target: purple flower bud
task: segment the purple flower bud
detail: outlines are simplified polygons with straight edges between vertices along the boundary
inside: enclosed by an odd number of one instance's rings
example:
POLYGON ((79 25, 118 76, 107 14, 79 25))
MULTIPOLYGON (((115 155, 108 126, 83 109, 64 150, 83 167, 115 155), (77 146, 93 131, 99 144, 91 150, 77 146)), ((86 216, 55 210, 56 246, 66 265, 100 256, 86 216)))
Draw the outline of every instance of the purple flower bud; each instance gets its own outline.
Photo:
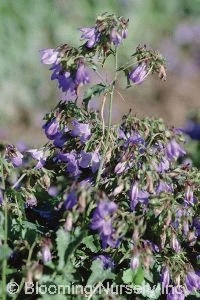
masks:
POLYGON ((100 163, 100 155, 98 151, 99 150, 95 150, 92 155, 91 168, 93 173, 94 173, 98 170, 100 163))
POLYGON ((193 188, 191 186, 187 185, 185 194, 184 203, 187 204, 193 205, 195 200, 194 194, 193 192, 193 188))
POLYGON ((139 190, 138 186, 138 182, 134 182, 131 188, 130 192, 131 208, 134 211, 137 204, 139 200, 138 199, 138 194, 139 190))
POLYGON ((0 205, 2 205, 4 198, 2 189, 0 189, 0 205))
POLYGON ((52 246, 52 244, 50 238, 44 238, 42 242, 42 246, 41 250, 42 256, 42 260, 44 263, 48 263, 47 262, 52 260, 51 250, 52 246))
POLYGON ((134 84, 138 84, 143 82, 145 79, 148 73, 147 68, 147 66, 145 62, 142 62, 129 73, 129 78, 134 84))
POLYGON ((126 168, 126 162, 119 162, 115 167, 114 171, 116 174, 120 174, 123 173, 126 168))
POLYGON ((161 279, 162 285, 162 286, 166 288, 167 287, 168 287, 170 280, 169 268, 168 267, 164 267, 162 271, 161 279))
POLYGON ((114 28, 111 30, 110 38, 111 42, 116 46, 119 46, 117 45, 121 44, 123 36, 122 38, 122 35, 116 30, 118 29, 114 28))
POLYGON ((42 49, 40 50, 41 54, 41 62, 45 64, 51 64, 58 63, 60 60, 59 56, 59 52, 57 50, 53 49, 42 49))
POLYGON ((134 270, 138 268, 140 264, 139 257, 139 255, 136 255, 131 258, 130 266, 132 270, 134 270))
POLYGON ((11 162, 14 167, 20 167, 22 165, 23 161, 23 155, 14 147, 16 146, 11 145, 7 145, 6 148, 6 156, 10 162, 11 162))
POLYGON ((84 85, 89 83, 90 82, 89 78, 89 74, 86 68, 84 63, 83 62, 79 62, 78 68, 76 72, 75 79, 75 83, 76 85, 80 85, 82 84, 84 85))
POLYGON ((173 235, 171 243, 172 248, 176 253, 177 251, 177 253, 181 251, 181 247, 179 242, 175 236, 176 235, 173 235))

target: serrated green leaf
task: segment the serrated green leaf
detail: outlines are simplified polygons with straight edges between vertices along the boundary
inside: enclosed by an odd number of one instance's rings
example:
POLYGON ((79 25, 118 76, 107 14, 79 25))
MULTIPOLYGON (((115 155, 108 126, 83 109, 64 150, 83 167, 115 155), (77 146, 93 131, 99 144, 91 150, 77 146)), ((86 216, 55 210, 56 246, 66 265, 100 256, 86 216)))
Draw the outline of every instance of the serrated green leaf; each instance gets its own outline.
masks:
POLYGON ((99 84, 97 84, 88 89, 87 90, 84 95, 83 99, 83 103, 85 107, 86 111, 87 110, 89 101, 95 96, 99 96, 105 92, 107 88, 108 87, 101 83, 99 84))
POLYGON ((85 246, 93 252, 95 253, 98 252, 98 248, 97 247, 94 243, 94 237, 90 235, 91 236, 87 236, 83 239, 82 243, 86 245, 85 246))
POLYGON ((70 241, 70 234, 69 232, 65 232, 64 229, 60 228, 57 232, 56 235, 57 235, 56 239, 57 247, 58 256, 59 258, 58 269, 62 269, 64 267, 65 263, 65 254, 66 250, 69 245, 70 241))
POLYGON ((102 282, 107 279, 113 279, 115 278, 115 274, 111 271, 111 269, 104 270, 103 267, 102 262, 98 260, 96 260, 92 262, 91 269, 92 272, 89 278, 88 277, 87 285, 92 285, 97 283, 102 282))

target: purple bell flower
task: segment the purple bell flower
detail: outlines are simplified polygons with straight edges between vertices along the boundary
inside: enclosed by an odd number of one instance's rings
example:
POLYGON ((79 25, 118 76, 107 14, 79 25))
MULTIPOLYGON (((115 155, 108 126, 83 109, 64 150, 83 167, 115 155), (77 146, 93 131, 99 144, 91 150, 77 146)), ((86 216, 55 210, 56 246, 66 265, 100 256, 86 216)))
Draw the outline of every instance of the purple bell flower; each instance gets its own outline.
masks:
POLYGON ((83 85, 88 84, 90 82, 89 78, 89 74, 86 68, 84 63, 81 60, 78 65, 78 68, 76 72, 75 79, 75 83, 77 86, 82 84, 83 85))
POLYGON ((44 152, 43 150, 32 149, 27 151, 27 152, 31 154, 31 155, 34 159, 38 160, 38 162, 35 167, 36 169, 40 169, 44 166, 46 162, 47 156, 44 152))
POLYGON ((180 286, 180 288, 175 286, 176 287, 173 287, 167 295, 167 300, 184 300, 185 298, 185 294, 183 290, 183 288, 182 290, 180 286))
POLYGON ((76 205, 78 200, 77 199, 77 195, 75 191, 71 191, 67 196, 66 200, 65 200, 63 205, 65 206, 63 207, 67 210, 70 210, 76 205))
POLYGON ((187 134, 191 139, 196 140, 200 140, 200 124, 198 123, 192 122, 194 121, 189 121, 183 129, 182 128, 183 133, 187 134))
POLYGON ((53 120, 47 122, 43 127, 45 131, 45 133, 48 139, 52 140, 56 138, 56 136, 60 133, 59 124, 58 120, 55 118, 51 119, 53 120))
POLYGON ((72 122, 73 128, 70 134, 71 136, 76 137, 80 137, 80 141, 83 143, 87 141, 90 138, 91 134, 90 125, 88 124, 83 123, 79 123, 77 120, 73 120, 72 122))
POLYGON ((86 39, 87 41, 88 42, 86 44, 88 48, 92 48, 99 42, 100 38, 100 34, 95 27, 90 27, 92 28, 81 28, 80 30, 83 34, 81 36, 82 39, 86 39))
POLYGON ((161 278, 162 286, 165 288, 169 286, 170 279, 169 268, 165 266, 162 271, 161 278))
POLYGON ((200 288, 200 276, 197 275, 194 271, 190 271, 189 273, 188 271, 185 281, 186 285, 188 290, 192 292, 192 291, 197 290, 199 290, 200 288))
POLYGON ((59 52, 57 50, 49 48, 50 49, 42 49, 40 50, 41 54, 41 62, 44 64, 51 64, 58 63, 60 60, 59 56, 59 52))
POLYGON ((139 202, 143 204, 147 204, 148 203, 149 193, 146 191, 139 190, 138 186, 138 182, 134 182, 131 188, 130 192, 131 208, 134 212, 136 207, 139 202))
POLYGON ((143 82, 147 76, 148 72, 147 70, 147 66, 145 62, 142 62, 129 73, 129 79, 135 84, 139 84, 143 82))
POLYGON ((92 154, 90 153, 84 152, 86 151, 81 151, 80 156, 81 154, 81 158, 79 160, 79 166, 82 168, 88 168, 90 166, 92 158, 92 154))
POLYGON ((186 153, 184 149, 177 143, 175 139, 173 139, 167 144, 166 149, 166 153, 169 160, 177 159, 178 158, 185 155, 186 153))
POLYGON ((111 202, 104 200, 102 200, 98 205, 93 214, 92 219, 91 225, 91 229, 96 230, 99 232, 102 243, 103 248, 104 248, 108 245, 112 247, 116 247, 118 245, 118 241, 115 236, 115 232, 112 226, 112 223, 113 219, 112 214, 117 210, 117 206, 113 201, 111 202))

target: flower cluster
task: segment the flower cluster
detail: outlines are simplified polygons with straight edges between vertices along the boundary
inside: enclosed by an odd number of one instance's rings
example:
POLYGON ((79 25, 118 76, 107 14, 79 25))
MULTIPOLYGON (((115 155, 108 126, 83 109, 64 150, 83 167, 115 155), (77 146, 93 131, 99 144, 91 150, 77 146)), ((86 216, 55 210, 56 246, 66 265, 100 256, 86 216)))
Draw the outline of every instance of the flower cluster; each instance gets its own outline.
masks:
POLYGON ((85 45, 90 49, 98 47, 103 49, 105 53, 109 51, 112 45, 112 44, 117 47, 121 44, 122 40, 126 38, 127 36, 127 27, 129 20, 127 20, 121 17, 116 17, 115 15, 103 14, 97 18, 96 24, 94 27, 88 28, 82 28, 80 29, 82 33, 82 39, 86 39, 87 41, 85 45))
POLYGON ((51 78, 53 80, 57 79, 59 88, 64 92, 69 94, 69 96, 73 96, 77 95, 77 91, 79 86, 88 84, 90 81, 89 76, 89 72, 86 66, 84 58, 78 51, 77 49, 73 48, 68 45, 64 45, 54 49, 45 49, 41 50, 41 59, 42 63, 52 65, 50 69, 53 71, 51 78))

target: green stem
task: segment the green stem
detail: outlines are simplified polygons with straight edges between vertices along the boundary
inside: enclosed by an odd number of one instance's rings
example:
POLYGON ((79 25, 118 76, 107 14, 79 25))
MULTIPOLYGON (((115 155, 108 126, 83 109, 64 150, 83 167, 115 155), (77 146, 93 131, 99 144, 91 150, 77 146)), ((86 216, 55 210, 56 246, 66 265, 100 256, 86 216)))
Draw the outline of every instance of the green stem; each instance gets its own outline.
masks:
MULTIPOLYGON (((4 210, 4 246, 7 246, 8 234, 8 216, 7 203, 7 199, 5 195, 4 196, 3 202, 4 210)), ((2 263, 2 291, 3 295, 2 296, 2 300, 6 300, 7 297, 6 292, 6 287, 7 265, 7 259, 5 258, 2 263)), ((3 158, 1 156, 1 170, 2 188, 4 192, 5 190, 5 185, 4 174, 3 170, 4 170, 3 158)))
POLYGON ((111 130, 112 120, 112 109, 114 94, 115 86, 117 78, 118 73, 117 70, 118 69, 117 62, 118 59, 117 54, 117 50, 116 48, 115 55, 115 74, 114 79, 112 83, 112 86, 110 94, 109 105, 109 111, 108 122, 108 126, 106 136, 105 145, 102 156, 102 159, 101 159, 99 168, 96 180, 96 185, 94 186, 98 187, 101 177, 105 160, 107 151, 108 151, 109 143, 109 139, 111 130))

